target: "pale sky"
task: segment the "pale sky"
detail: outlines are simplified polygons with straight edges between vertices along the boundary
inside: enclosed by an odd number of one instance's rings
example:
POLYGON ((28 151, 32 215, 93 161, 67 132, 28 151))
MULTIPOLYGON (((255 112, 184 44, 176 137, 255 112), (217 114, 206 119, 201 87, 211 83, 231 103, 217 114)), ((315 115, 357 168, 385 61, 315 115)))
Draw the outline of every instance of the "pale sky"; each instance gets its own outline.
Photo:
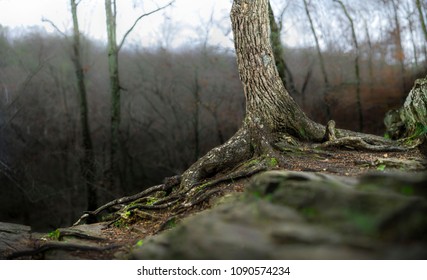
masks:
MULTIPOLYGON (((209 31, 209 44, 232 47, 231 34, 226 34, 230 27, 229 13, 231 8, 231 0, 176 0, 173 6, 145 18, 140 22, 126 42, 128 44, 135 44, 146 47, 162 44, 174 47, 178 47, 186 43, 191 43, 203 40, 208 29, 209 31), (215 21, 214 25, 208 25, 212 14, 215 21)), ((50 32, 54 31, 49 24, 42 22, 42 17, 51 20, 59 28, 65 32, 71 29, 71 18, 69 4, 69 0, 0 0, 0 25, 9 27, 13 31, 19 31, 31 26, 41 26, 50 32)), ((104 0, 81 0, 78 10, 81 31, 92 38, 104 40, 106 32, 105 21, 104 0)), ((170 2, 170 0, 118 0, 117 7, 118 11, 117 26, 119 40, 127 29, 131 26, 136 18, 140 15, 151 11, 170 2)))

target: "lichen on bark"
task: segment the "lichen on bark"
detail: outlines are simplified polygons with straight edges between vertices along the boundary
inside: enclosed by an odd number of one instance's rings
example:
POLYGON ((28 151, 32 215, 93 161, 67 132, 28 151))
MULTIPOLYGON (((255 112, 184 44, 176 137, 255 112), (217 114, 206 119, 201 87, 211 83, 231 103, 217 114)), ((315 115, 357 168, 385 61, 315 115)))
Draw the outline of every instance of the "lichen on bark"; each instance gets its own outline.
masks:
POLYGON ((386 134, 392 139, 412 139, 425 137, 427 130, 427 77, 416 80, 413 87, 407 97, 403 106, 399 109, 390 110, 386 115, 384 121, 386 128, 386 134))

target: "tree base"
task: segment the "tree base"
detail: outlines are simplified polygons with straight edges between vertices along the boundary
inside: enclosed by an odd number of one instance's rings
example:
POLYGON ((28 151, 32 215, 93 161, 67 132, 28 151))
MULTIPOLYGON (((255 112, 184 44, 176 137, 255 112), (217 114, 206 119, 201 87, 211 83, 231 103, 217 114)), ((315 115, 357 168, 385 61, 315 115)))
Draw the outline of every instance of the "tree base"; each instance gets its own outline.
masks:
POLYGON ((410 150, 415 146, 405 146, 400 143, 382 138, 377 136, 336 129, 334 121, 330 121, 325 128, 325 135, 322 143, 312 143, 302 142, 286 133, 270 135, 264 131, 264 137, 252 137, 259 134, 246 128, 240 129, 231 139, 221 146, 214 148, 201 158, 180 176, 171 177, 166 179, 164 184, 158 185, 145 190, 135 195, 114 200, 100 207, 94 211, 86 212, 74 225, 102 220, 101 215, 105 210, 110 210, 119 205, 119 210, 114 210, 107 219, 113 224, 126 221, 134 213, 142 219, 156 212, 168 212, 169 217, 177 217, 198 205, 203 203, 222 191, 222 183, 234 182, 243 178, 247 178, 257 173, 271 169, 286 168, 290 157, 297 155, 301 157, 317 157, 324 158, 333 157, 338 148, 357 151, 384 152, 401 152, 410 150))

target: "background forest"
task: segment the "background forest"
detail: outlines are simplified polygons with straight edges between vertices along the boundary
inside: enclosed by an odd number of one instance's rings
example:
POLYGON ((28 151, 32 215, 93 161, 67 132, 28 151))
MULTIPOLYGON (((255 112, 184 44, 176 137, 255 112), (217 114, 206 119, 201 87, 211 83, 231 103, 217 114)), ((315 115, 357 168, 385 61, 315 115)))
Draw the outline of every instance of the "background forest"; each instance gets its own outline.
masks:
MULTIPOLYGON (((93 146, 94 163, 92 187, 96 190, 99 204, 140 191, 144 188, 160 183, 165 177, 180 174, 201 156, 213 147, 225 142, 240 126, 245 108, 243 92, 232 47, 213 43, 211 31, 215 27, 230 37, 230 27, 212 17, 201 21, 197 30, 198 38, 179 45, 171 44, 177 28, 167 20, 159 31, 157 46, 146 47, 136 44, 126 44, 119 52, 119 64, 121 100, 120 105, 119 150, 115 160, 116 172, 111 171, 111 105, 107 43, 82 35, 82 68, 85 75, 90 133, 93 146)), ((334 118, 338 127, 384 135, 383 119, 386 112, 401 106, 415 79, 427 75, 427 33, 426 26, 427 2, 423 0, 321 1, 298 0, 294 1, 271 1, 280 37, 284 64, 282 76, 290 93, 312 119, 323 124, 334 118)), ((43 26, 24 30, 12 29, 0 25, 0 221, 16 222, 30 225, 36 229, 53 229, 73 223, 88 206, 87 185, 83 160, 85 151, 82 145, 80 103, 72 57, 71 29, 61 32, 47 32, 43 26)))

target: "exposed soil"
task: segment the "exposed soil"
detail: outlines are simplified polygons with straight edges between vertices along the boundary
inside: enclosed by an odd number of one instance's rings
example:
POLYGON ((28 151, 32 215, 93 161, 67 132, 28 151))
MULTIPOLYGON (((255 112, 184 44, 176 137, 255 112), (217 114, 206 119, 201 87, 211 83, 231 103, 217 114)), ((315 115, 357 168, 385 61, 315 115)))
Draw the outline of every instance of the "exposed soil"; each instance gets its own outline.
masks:
MULTIPOLYGON (((344 150, 340 149, 317 153, 308 152, 302 148, 297 152, 290 153, 285 164, 276 169, 283 169, 297 171, 301 171, 318 172, 350 177, 356 177, 360 175, 371 171, 384 172, 390 171, 413 172, 421 172, 426 170, 426 157, 417 149, 407 152, 370 152, 351 150, 344 150)), ((142 220, 137 218, 129 218, 127 224, 103 224, 103 229, 99 232, 103 240, 90 241, 92 245, 111 249, 101 250, 103 251, 79 250, 72 251, 68 254, 71 258, 94 259, 111 259, 120 258, 123 254, 134 246, 141 243, 146 237, 154 235, 164 230, 178 222, 182 218, 208 208, 212 206, 212 201, 219 197, 232 192, 243 192, 247 183, 251 178, 247 178, 228 183, 222 183, 220 192, 215 194, 211 199, 189 209, 185 212, 176 217, 171 217, 167 211, 158 211, 154 213, 150 213, 150 217, 142 220), (112 245, 118 245, 112 249, 112 245)), ((49 238, 36 236, 31 247, 39 247, 44 243, 50 242, 49 238)), ((45 258, 44 254, 36 254, 29 257, 21 257, 24 258, 45 258)))

